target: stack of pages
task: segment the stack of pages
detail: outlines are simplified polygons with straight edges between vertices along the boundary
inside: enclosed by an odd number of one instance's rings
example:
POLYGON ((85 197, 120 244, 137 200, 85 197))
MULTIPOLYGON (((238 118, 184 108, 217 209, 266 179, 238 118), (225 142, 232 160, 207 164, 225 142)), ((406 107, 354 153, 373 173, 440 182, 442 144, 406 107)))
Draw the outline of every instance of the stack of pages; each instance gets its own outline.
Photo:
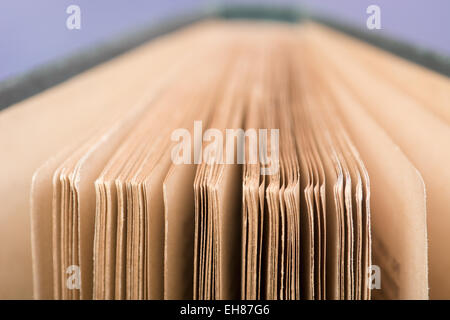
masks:
POLYGON ((0 147, 8 152, 0 170, 2 208, 0 230, 0 298, 71 299, 287 299, 450 299, 450 83, 449 79, 356 40, 316 24, 296 24, 209 21, 200 23, 160 38, 78 76, 0 113, 0 147))

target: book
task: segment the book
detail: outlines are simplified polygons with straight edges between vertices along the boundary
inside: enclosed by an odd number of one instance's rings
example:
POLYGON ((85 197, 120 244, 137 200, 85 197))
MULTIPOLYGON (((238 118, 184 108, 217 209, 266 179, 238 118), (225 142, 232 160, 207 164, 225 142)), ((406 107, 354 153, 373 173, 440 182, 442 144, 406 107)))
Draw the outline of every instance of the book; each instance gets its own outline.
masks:
POLYGON ((2 209, 0 229, 0 297, 73 300, 100 299, 301 300, 450 299, 450 234, 450 168, 450 79, 316 23, 288 24, 276 22, 235 21, 205 21, 158 38, 7 109, 0 113, 0 145, 6 152, 0 171, 2 209))

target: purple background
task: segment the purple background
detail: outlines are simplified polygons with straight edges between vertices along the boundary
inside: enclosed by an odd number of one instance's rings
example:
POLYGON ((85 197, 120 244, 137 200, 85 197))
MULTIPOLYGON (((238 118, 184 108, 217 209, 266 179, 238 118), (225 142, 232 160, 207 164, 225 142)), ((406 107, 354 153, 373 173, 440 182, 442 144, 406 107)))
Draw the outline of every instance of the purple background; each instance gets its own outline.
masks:
POLYGON ((22 73, 42 64, 67 55, 75 51, 112 38, 117 35, 153 23, 157 23, 167 18, 182 14, 217 8, 222 4, 253 4, 271 6, 283 4, 305 8, 312 12, 321 14, 360 28, 366 28, 366 7, 371 4, 378 4, 381 9, 381 30, 374 31, 412 44, 450 57, 450 0, 370 0, 299 0, 295 1, 283 0, 272 1, 264 0, 224 0, 220 1, 194 0, 163 0, 159 1, 137 0, 0 0, 0 81, 12 76, 22 73), (72 4, 80 5, 81 11, 81 30, 68 30, 65 24, 67 16, 65 9, 72 4))

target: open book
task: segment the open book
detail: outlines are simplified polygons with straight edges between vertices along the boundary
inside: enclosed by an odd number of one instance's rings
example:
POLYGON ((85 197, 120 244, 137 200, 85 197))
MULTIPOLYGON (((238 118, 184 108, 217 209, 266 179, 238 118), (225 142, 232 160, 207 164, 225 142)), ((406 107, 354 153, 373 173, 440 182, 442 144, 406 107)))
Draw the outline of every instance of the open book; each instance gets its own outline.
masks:
POLYGON ((325 27, 315 24, 206 21, 169 34, 94 68, 0 113, 0 146, 5 153, 0 168, 0 195, 2 203, 0 230, 0 298, 73 299, 450 299, 450 85, 449 79, 325 27))

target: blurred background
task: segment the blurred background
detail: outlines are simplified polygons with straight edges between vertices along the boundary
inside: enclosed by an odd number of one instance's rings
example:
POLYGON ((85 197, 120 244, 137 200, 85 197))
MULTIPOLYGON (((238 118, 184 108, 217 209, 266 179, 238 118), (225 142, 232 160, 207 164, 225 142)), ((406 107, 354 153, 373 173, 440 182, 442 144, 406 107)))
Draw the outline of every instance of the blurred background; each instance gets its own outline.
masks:
POLYGON ((279 0, 273 1, 259 0, 172 0, 168 1, 136 0, 130 1, 120 0, 0 0, 0 81, 25 73, 39 66, 76 53, 80 50, 86 49, 139 29, 180 17, 199 14, 207 14, 225 6, 286 7, 337 21, 355 28, 368 31, 366 25, 367 14, 365 9, 372 4, 378 5, 381 10, 381 30, 370 31, 412 45, 418 49, 433 52, 446 57, 450 57, 450 1, 446 0, 339 0, 279 0), (69 30, 66 26, 67 13, 66 8, 70 5, 78 5, 81 10, 81 30, 69 30))

